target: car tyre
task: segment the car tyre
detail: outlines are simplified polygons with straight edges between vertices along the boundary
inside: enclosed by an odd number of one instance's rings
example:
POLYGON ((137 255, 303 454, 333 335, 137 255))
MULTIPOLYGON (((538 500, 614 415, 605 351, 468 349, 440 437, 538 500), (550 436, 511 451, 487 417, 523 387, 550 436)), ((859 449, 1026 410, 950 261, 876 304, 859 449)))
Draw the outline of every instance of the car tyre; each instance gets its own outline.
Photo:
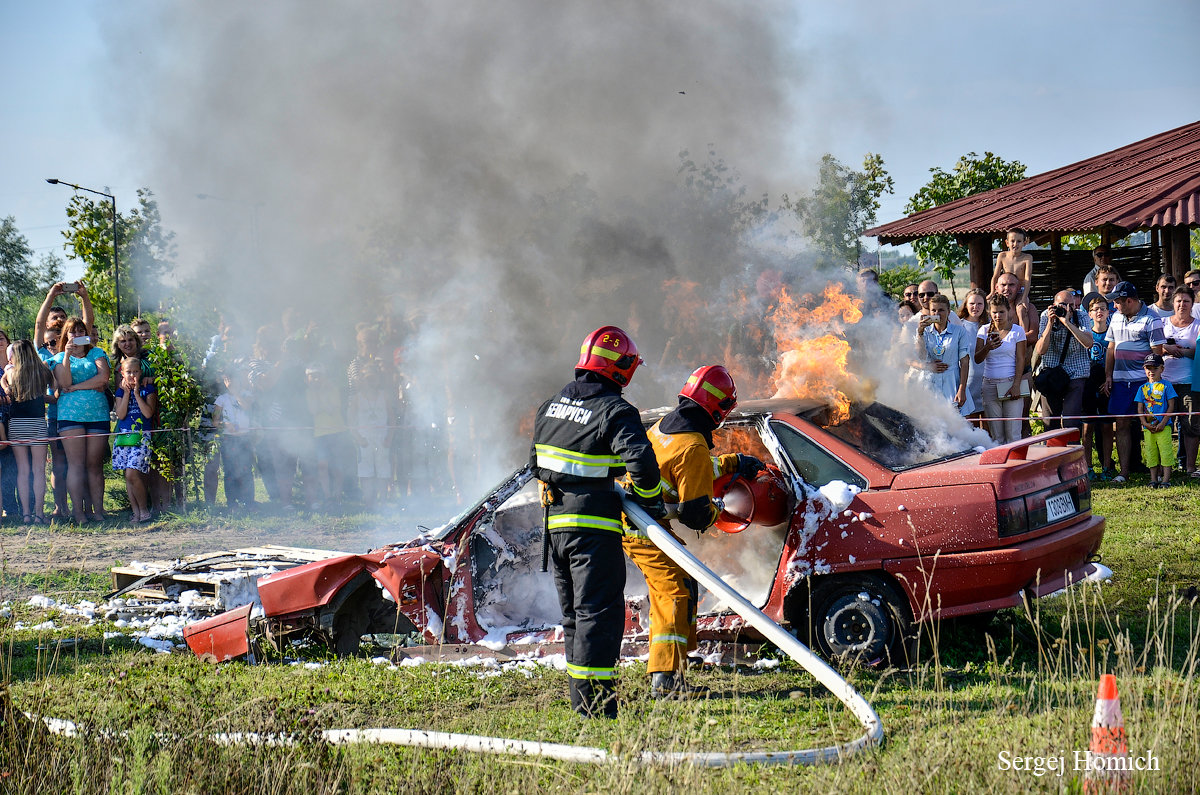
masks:
POLYGON ((416 631, 411 622, 397 611, 396 603, 385 600, 369 573, 362 572, 344 588, 318 615, 318 624, 324 638, 337 656, 354 655, 359 649, 363 635, 377 633, 407 634, 416 631))
POLYGON ((812 585, 810 604, 810 637, 819 653, 831 661, 862 664, 874 667, 886 665, 907 666, 912 650, 912 616, 907 600, 895 586, 879 577, 867 574, 818 581, 812 585))

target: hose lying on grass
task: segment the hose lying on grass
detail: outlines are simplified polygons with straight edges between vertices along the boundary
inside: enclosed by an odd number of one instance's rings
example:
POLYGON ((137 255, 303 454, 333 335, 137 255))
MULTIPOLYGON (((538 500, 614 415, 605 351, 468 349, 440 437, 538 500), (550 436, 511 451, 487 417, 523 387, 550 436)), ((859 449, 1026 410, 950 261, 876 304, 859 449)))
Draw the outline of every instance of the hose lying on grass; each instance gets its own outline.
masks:
MULTIPOLYGON (((836 761, 882 742, 883 728, 875 711, 855 689, 804 645, 726 584, 630 499, 624 498, 626 514, 659 548, 707 588, 717 594, 741 616, 810 673, 845 704, 867 730, 861 737, 846 743, 805 750, 724 753, 720 752, 672 752, 644 751, 620 755, 598 748, 431 731, 389 728, 325 730, 302 739, 289 734, 227 733, 208 735, 209 741, 224 745, 282 746, 310 742, 314 736, 333 744, 377 743, 440 749, 450 749, 497 754, 540 757, 580 763, 600 764, 618 761, 648 764, 722 767, 737 764, 783 764, 806 765, 836 761)), ((42 718, 49 732, 73 737, 81 732, 73 722, 52 718, 42 718)))

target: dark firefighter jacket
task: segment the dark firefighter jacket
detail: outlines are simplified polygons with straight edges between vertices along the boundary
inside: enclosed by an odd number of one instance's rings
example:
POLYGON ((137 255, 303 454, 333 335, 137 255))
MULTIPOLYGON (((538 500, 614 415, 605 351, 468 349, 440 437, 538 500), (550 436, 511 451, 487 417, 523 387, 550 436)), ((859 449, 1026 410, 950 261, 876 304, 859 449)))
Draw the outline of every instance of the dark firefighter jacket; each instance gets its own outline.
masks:
POLYGON ((555 500, 549 511, 548 527, 551 532, 567 530, 622 533, 620 495, 614 490, 613 479, 629 472, 635 497, 650 500, 661 495, 659 468, 636 409, 624 399, 615 385, 592 373, 584 373, 538 409, 530 461, 535 477, 552 487, 555 500))

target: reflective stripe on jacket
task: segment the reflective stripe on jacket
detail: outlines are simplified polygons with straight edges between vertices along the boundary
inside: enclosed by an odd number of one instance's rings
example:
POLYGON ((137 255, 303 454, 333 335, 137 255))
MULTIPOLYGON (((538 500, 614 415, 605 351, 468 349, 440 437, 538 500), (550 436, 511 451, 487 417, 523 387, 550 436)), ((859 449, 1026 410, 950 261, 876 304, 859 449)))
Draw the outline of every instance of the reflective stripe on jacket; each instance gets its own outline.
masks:
MULTIPOLYGON (((677 511, 679 521, 696 531, 712 526, 720 514, 713 502, 713 482, 717 477, 736 471, 738 461, 736 453, 713 457, 703 434, 692 431, 667 434, 661 431, 661 419, 647 433, 660 468, 664 500, 678 504, 677 511)), ((627 525, 626 534, 641 535, 637 530, 627 525)))
POLYGON ((613 488, 613 479, 628 472, 636 494, 650 499, 661 494, 659 468, 637 411, 616 389, 588 374, 568 384, 559 394, 542 404, 536 415, 530 462, 536 477, 553 487, 558 498, 549 508, 549 530, 554 531, 576 530, 621 533, 620 497, 613 488))

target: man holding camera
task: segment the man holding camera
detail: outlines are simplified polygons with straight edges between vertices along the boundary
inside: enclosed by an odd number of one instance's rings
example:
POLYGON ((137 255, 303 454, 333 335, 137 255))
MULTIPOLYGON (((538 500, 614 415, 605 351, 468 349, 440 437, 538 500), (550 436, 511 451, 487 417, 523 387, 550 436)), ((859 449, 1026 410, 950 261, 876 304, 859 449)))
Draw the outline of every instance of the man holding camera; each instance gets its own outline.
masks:
POLYGON ((1048 429, 1067 427, 1082 428, 1082 409, 1084 390, 1091 368, 1088 350, 1092 344, 1089 321, 1083 313, 1073 308, 1073 290, 1062 290, 1055 295, 1053 304, 1040 315, 1039 336, 1033 352, 1040 357, 1040 368, 1034 380, 1041 397, 1041 409, 1048 429))

